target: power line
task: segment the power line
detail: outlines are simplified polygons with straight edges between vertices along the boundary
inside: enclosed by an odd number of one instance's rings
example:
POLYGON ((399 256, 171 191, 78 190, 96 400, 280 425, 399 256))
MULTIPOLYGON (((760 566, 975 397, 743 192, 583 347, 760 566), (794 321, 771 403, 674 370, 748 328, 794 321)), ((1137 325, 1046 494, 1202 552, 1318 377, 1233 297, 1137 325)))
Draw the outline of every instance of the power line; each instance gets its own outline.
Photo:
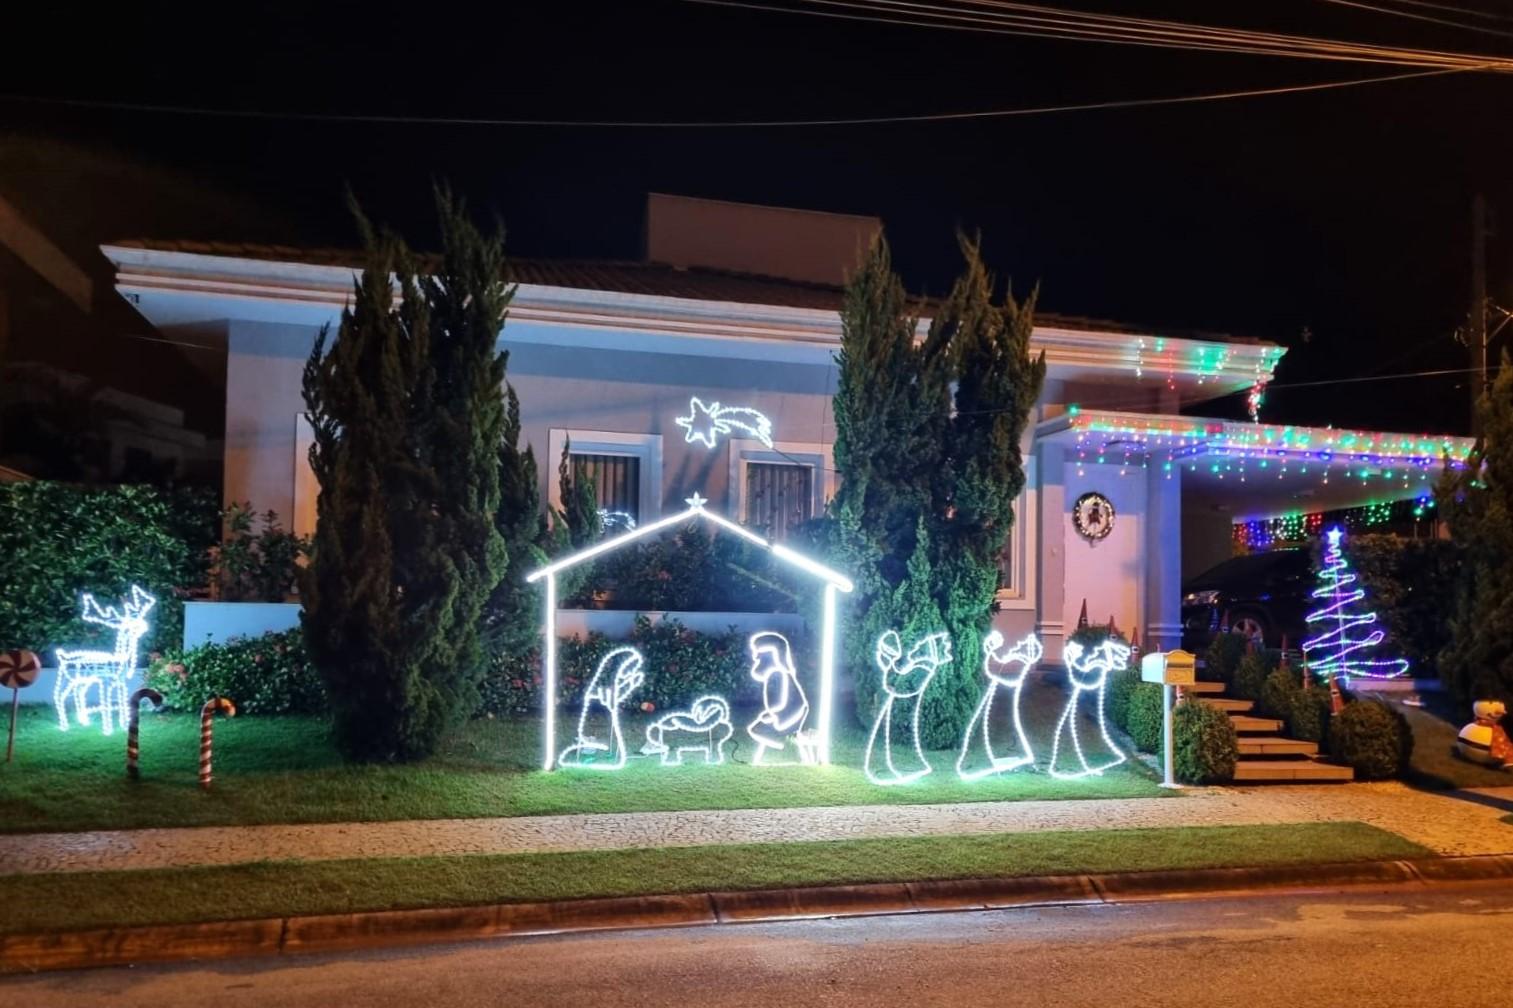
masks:
POLYGON ((1513 38, 1513 31, 1509 31, 1482 26, 1430 15, 1420 14, 1364 3, 1357 0, 1321 0, 1321 2, 1364 10, 1393 16, 1438 24, 1481 33, 1513 38))
POLYGON ((560 120, 327 113, 224 108, 17 95, 0 95, 2 101, 143 113, 247 119, 364 124, 503 127, 686 129, 789 128, 881 125, 1008 118, 1058 113, 1155 107, 1312 92, 1469 72, 1460 67, 1313 83, 1174 96, 974 111, 817 119, 732 120, 560 120))
POLYGON ((1449 67, 1504 72, 1513 71, 1513 59, 1500 56, 1401 48, 1303 36, 1072 11, 1005 0, 965 0, 956 4, 902 0, 794 0, 797 6, 751 0, 685 0, 698 4, 834 19, 971 32, 1176 49, 1385 64, 1449 67))

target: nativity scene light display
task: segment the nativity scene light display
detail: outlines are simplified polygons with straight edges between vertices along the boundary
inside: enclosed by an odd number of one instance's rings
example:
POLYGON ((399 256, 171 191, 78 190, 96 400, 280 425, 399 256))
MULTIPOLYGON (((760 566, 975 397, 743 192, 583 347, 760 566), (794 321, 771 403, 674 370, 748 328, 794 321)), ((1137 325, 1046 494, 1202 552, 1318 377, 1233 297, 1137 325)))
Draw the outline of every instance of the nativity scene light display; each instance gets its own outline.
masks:
MULTIPOLYGON (((615 645, 600 658, 582 697, 570 737, 559 737, 558 712, 550 701, 544 709, 542 768, 618 771, 635 758, 653 758, 661 767, 726 764, 736 743, 752 745, 752 766, 821 766, 830 764, 834 714, 837 595, 854 587, 848 577, 779 543, 773 543, 706 508, 707 501, 695 493, 685 510, 614 536, 532 572, 526 581, 544 584, 543 671, 546 698, 558 696, 557 627, 558 577, 572 567, 683 523, 700 521, 756 544, 797 571, 818 580, 823 593, 817 674, 807 688, 788 637, 774 629, 757 630, 747 641, 750 678, 762 697, 759 711, 746 724, 737 726, 729 698, 710 693, 690 698, 628 738, 621 712, 636 705, 636 695, 647 679, 646 657, 633 646, 615 645)), ((956 659, 949 634, 937 631, 908 640, 890 629, 877 640, 873 656, 885 699, 870 728, 861 770, 874 785, 893 786, 919 780, 936 772, 920 743, 921 702, 937 672, 956 659)), ((983 695, 961 738, 953 770, 961 781, 983 780, 1034 764, 1035 752, 1021 719, 1020 702, 1026 678, 1044 654, 1040 640, 1033 633, 1009 646, 996 629, 982 640, 983 695), (1009 714, 993 724, 994 707, 1009 714)), ((1095 776, 1127 760, 1104 727, 1104 695, 1110 673, 1126 669, 1131 649, 1111 639, 1088 649, 1069 641, 1064 649, 1070 689, 1052 741, 1049 773, 1064 780, 1095 776), (1083 737, 1083 721, 1094 724, 1093 737, 1083 737)))

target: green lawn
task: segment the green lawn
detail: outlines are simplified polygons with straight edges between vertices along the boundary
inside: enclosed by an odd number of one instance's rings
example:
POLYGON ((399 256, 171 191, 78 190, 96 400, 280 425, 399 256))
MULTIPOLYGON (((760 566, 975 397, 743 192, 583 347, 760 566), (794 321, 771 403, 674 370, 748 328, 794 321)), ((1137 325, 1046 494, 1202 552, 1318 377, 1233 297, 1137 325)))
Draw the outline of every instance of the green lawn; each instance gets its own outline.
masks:
POLYGON ((826 884, 1330 862, 1422 856, 1430 852, 1398 836, 1360 822, 1023 833, 983 836, 872 839, 848 841, 595 852, 255 864, 226 867, 0 877, 0 932, 23 932, 117 925, 188 922, 303 914, 826 884))
POLYGON ((1416 707, 1394 702, 1394 707, 1405 715, 1414 735, 1414 745, 1408 778, 1410 782, 1424 787, 1442 789, 1507 786, 1513 785, 1513 773, 1475 763, 1462 758, 1457 752, 1456 741, 1460 728, 1471 720, 1469 714, 1457 718, 1449 701, 1442 695, 1426 695, 1426 707, 1416 707))
MULTIPOLYGON (((141 729, 141 781, 129 782, 124 773, 124 733, 105 738, 94 729, 59 732, 49 707, 23 708, 14 764, 0 766, 0 832, 49 831, 252 823, 354 821, 606 812, 1041 799, 1153 797, 1172 795, 1156 786, 1155 774, 1132 761, 1095 778, 1064 782, 1029 769, 968 784, 957 780, 952 751, 929 756, 937 772, 908 786, 873 786, 860 771, 865 737, 850 717, 839 713, 831 767, 751 767, 751 747, 740 730, 726 766, 662 768, 654 759, 636 759, 620 773, 579 770, 539 773, 540 727, 535 719, 474 721, 431 760, 407 766, 348 766, 327 741, 324 723, 310 718, 241 717, 215 721, 215 785, 208 794, 196 788, 197 716, 144 714, 141 729)), ((1026 707, 1027 728, 1038 738, 1048 738, 1057 710, 1049 702, 1026 707)), ((639 741, 642 732, 631 722, 625 737, 639 741)))

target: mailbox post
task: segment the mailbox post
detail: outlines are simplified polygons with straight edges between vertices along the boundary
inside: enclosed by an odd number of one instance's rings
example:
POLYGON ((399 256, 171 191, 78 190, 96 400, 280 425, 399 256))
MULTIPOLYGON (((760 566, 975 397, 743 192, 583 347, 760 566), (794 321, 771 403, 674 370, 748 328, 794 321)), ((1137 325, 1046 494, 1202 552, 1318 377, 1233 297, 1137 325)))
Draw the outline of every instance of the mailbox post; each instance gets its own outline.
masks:
POLYGON ((1161 787, 1179 788, 1174 778, 1174 758, 1173 721, 1174 687, 1188 686, 1196 683, 1196 656, 1180 649, 1164 653, 1151 653, 1143 656, 1141 664, 1141 681, 1161 684, 1163 692, 1163 751, 1164 777, 1161 787))

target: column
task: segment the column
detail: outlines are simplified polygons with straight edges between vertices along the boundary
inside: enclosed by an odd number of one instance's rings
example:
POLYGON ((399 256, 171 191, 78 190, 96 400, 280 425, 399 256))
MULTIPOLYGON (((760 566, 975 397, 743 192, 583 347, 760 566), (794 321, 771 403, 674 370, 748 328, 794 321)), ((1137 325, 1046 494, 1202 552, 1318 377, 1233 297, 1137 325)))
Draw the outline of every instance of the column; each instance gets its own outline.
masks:
POLYGON ((1148 470, 1144 578, 1145 624, 1142 636, 1144 650, 1170 650, 1180 647, 1182 631, 1181 620, 1181 467, 1175 465, 1169 474, 1154 466, 1148 470))
POLYGON ((1057 444, 1041 443, 1036 447, 1038 508, 1036 536, 1030 547, 1037 549, 1037 632, 1044 646, 1043 660, 1048 663, 1061 664, 1062 646, 1066 631, 1064 620, 1065 532, 1065 511, 1064 448, 1057 444))

